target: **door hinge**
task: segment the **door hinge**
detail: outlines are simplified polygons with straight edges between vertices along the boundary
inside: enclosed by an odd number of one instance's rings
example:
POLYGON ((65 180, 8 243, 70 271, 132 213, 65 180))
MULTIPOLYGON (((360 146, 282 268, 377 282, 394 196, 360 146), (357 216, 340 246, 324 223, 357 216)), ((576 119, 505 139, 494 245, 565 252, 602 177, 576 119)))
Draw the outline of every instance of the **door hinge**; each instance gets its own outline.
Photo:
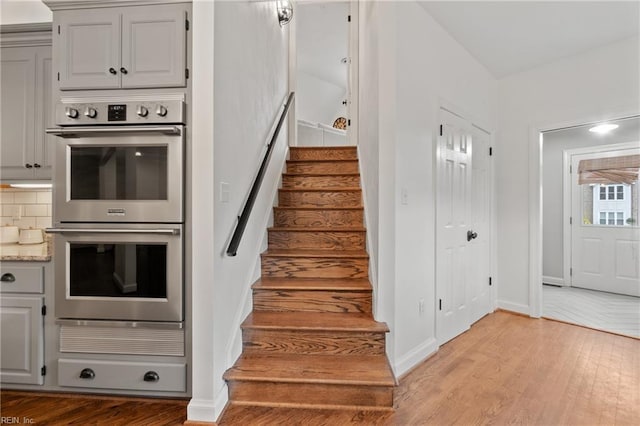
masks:
POLYGON ((439 309, 441 312, 442 308, 442 299, 439 299, 439 309))
POLYGON ((570 175, 572 172, 572 165, 570 165, 569 170, 570 175))
POLYGON ((60 74, 58 71, 57 76, 57 80, 60 81, 60 74))
POLYGON ((569 273, 570 271, 570 276, 574 275, 573 274, 573 270, 571 266, 570 269, 569 273))
POLYGON ((489 277, 489 286, 492 286, 492 277, 489 277))
POLYGON ((44 365, 41 369, 41 376, 45 376, 47 371, 46 365, 45 367, 44 365))
POLYGON ((440 125, 440 136, 443 136, 443 125, 440 125))
POLYGON ((185 69, 185 75, 186 79, 189 79, 189 69, 187 69, 189 68, 185 69))
POLYGON ((347 125, 350 126, 351 126, 351 121, 349 118, 347 121, 347 125))
POLYGON ((58 25, 57 28, 57 33, 60 34, 61 32, 60 25, 58 25))
POLYGON ((47 310, 47 309, 46 305, 43 305, 41 309, 41 312, 42 316, 46 316, 47 310))
POLYGON ((190 24, 188 19, 186 19, 185 22, 185 27, 186 31, 189 31, 190 27, 190 24))
POLYGON ((347 20, 349 22, 351 22, 351 15, 348 15, 347 20))
POLYGON ((569 221, 570 225, 572 225, 572 218, 571 216, 569 221))
POLYGON ((493 152, 493 148, 491 147, 489 147, 489 156, 492 156, 493 152))

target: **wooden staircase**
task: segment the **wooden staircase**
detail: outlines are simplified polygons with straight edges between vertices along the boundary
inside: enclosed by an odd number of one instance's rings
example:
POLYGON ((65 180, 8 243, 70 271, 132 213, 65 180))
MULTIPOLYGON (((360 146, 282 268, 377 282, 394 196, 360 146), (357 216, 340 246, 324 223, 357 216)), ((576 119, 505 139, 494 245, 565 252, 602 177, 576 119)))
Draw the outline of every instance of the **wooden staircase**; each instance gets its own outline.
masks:
POLYGON ((243 352, 235 364, 223 375, 229 386, 230 403, 237 405, 256 405, 282 407, 325 408, 392 409, 395 379, 385 354, 385 335, 389 331, 386 324, 374 321, 372 314, 372 289, 368 277, 369 259, 365 249, 365 232, 356 147, 334 147, 330 148, 291 148, 287 168, 279 194, 279 206, 274 208, 274 226, 268 230, 268 250, 261 255, 262 278, 253 285, 253 311, 242 324, 243 352))

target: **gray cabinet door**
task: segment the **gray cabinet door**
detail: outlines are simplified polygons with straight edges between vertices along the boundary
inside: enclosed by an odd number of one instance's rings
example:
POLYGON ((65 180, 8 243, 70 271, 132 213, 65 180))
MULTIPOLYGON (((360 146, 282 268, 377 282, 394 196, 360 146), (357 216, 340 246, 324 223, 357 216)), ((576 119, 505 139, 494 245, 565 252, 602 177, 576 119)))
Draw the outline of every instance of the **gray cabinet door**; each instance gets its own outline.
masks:
POLYGON ((2 48, 0 68, 1 78, 1 98, 0 155, 1 179, 24 179, 33 177, 33 166, 32 162, 34 145, 35 115, 34 111, 35 105, 35 65, 36 57, 34 48, 15 48, 2 48))
POLYGON ((52 55, 50 46, 45 46, 37 48, 36 55, 36 104, 35 108, 36 122, 34 140, 34 169, 36 179, 51 179, 54 147, 56 138, 45 133, 46 128, 55 127, 55 121, 53 104, 52 71, 52 55))
POLYGON ((54 47, 57 57, 60 85, 60 90, 79 89, 94 89, 119 88, 121 83, 120 60, 121 53, 120 38, 120 13, 111 9, 97 9, 95 10, 80 10, 62 11, 57 13, 57 23, 60 27, 60 34, 54 34, 54 47))
POLYGON ((122 66, 126 72, 122 77, 122 88, 169 87, 180 87, 186 85, 186 24, 187 13, 184 5, 164 5, 149 7, 145 6, 128 8, 122 15, 122 66))
POLYGON ((43 318, 41 313, 43 304, 43 298, 31 296, 11 296, 3 295, 0 301, 0 381, 4 383, 37 384, 43 384, 43 377, 41 373, 44 356, 43 329, 43 318))

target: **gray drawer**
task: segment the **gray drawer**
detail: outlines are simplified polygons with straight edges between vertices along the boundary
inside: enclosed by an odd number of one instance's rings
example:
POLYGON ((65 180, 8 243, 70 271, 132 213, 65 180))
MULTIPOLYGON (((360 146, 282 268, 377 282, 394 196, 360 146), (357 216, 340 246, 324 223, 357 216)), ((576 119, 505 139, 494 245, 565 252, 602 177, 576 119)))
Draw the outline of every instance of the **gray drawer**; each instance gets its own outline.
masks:
POLYGON ((5 264, 0 264, 0 292, 5 293, 43 293, 44 271, 44 266, 8 266, 5 264))
POLYGON ((72 359, 58 359, 58 378, 60 386, 107 389, 159 391, 186 392, 186 364, 150 363, 72 359), (158 381, 144 381, 145 375, 151 372, 157 373, 158 381), (85 375, 92 376, 88 370, 94 373, 92 378, 81 378, 82 370, 86 371, 85 375))

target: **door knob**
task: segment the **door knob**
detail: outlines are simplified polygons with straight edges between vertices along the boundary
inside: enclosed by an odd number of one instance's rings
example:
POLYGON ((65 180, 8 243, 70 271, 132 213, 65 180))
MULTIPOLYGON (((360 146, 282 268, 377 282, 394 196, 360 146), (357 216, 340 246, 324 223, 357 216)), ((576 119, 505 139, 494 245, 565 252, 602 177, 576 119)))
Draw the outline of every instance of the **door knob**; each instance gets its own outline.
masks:
POLYGON ((473 239, 477 238, 478 234, 472 230, 468 230, 467 233, 467 241, 471 241, 473 239))

